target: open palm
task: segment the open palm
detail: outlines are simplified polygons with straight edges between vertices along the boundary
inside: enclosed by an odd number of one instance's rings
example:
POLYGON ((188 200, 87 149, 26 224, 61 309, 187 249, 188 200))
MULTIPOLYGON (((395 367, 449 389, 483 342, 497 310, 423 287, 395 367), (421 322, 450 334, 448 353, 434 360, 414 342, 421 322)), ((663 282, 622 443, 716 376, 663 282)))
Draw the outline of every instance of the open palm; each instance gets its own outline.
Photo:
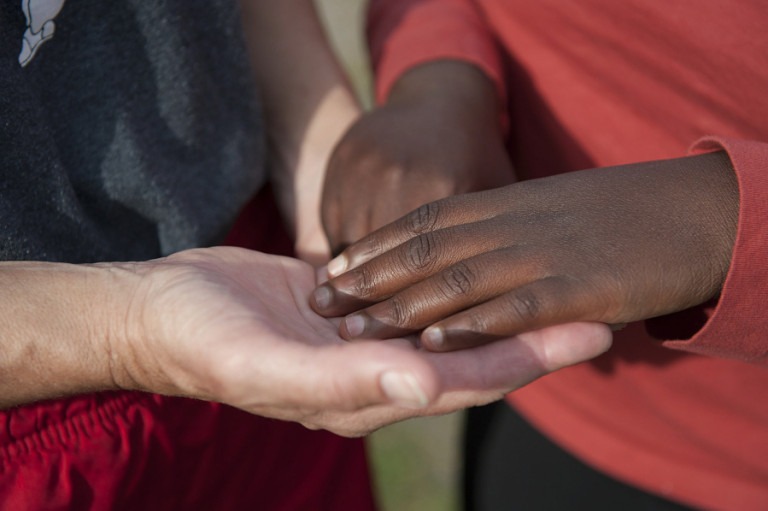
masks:
POLYGON ((338 336, 338 324, 311 311, 307 298, 317 284, 313 267, 298 260, 229 247, 187 251, 149 263, 132 303, 129 324, 141 325, 126 342, 115 348, 121 363, 114 371, 116 382, 125 387, 223 402, 260 415, 301 422, 309 427, 322 428, 348 435, 363 434, 394 421, 421 414, 447 413, 459 408, 490 401, 552 370, 594 356, 607 348, 611 336, 601 325, 568 325, 472 350, 445 354, 427 353, 405 339, 348 343, 338 336))

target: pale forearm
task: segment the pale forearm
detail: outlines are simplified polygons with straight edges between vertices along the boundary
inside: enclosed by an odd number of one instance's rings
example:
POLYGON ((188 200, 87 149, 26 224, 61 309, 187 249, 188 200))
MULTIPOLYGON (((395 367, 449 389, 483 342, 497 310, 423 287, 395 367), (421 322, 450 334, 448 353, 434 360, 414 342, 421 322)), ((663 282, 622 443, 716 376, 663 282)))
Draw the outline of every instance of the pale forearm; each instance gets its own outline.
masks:
POLYGON ((278 1, 241 0, 246 38, 266 120, 272 178, 280 207, 289 228, 295 232, 298 254, 308 260, 322 261, 328 249, 319 222, 320 196, 324 181, 327 162, 338 141, 361 112, 347 79, 327 41, 311 0, 284 0, 278 1))
POLYGON ((0 332, 0 408, 39 400, 84 392, 116 388, 110 369, 110 343, 123 332, 116 331, 116 317, 125 315, 118 301, 125 299, 123 284, 131 272, 116 265, 77 265, 31 262, 7 262, 0 265, 0 332))
POLYGON ((288 137, 287 142, 300 143, 305 139, 307 128, 319 119, 320 109, 334 108, 334 118, 322 119, 329 124, 348 122, 358 113, 358 106, 348 82, 327 41, 323 29, 311 0, 282 0, 278 2, 267 2, 259 0, 241 0, 244 28, 253 70, 262 98, 270 132, 281 137, 288 137))

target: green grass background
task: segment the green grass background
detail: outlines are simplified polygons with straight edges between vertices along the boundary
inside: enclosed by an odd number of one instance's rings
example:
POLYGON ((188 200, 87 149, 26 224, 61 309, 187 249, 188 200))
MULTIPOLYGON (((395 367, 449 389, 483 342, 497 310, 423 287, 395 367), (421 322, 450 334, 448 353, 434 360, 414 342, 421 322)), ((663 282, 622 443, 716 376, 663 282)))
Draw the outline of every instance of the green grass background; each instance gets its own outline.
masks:
MULTIPOLYGON (((441 417, 414 419, 390 426, 374 433, 367 439, 375 488, 381 511, 458 511, 460 481, 459 438, 463 415, 459 413, 441 417)), ((351 80, 364 106, 369 107, 372 103, 370 66, 363 40, 363 21, 365 0, 315 0, 328 29, 330 39, 351 80)))

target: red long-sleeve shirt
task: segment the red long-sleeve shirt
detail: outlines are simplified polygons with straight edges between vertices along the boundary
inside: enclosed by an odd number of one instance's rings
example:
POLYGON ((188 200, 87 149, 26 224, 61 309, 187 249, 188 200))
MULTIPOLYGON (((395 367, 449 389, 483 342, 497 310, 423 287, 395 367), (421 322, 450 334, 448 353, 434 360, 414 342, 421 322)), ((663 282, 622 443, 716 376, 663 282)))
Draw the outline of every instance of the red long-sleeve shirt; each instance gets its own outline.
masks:
POLYGON ((377 76, 377 97, 382 101, 397 78, 412 66, 435 59, 459 59, 479 65, 497 84, 509 122, 509 147, 518 177, 525 180, 574 170, 683 156, 692 152, 727 149, 736 171, 740 190, 739 227, 731 265, 722 294, 716 303, 630 326, 616 334, 614 348, 597 360, 554 373, 510 395, 508 400, 556 442, 586 462, 630 484, 696 507, 720 510, 768 510, 768 358, 768 104, 768 4, 755 0, 734 1, 586 0, 580 2, 501 0, 372 0, 369 21, 369 38, 377 76))

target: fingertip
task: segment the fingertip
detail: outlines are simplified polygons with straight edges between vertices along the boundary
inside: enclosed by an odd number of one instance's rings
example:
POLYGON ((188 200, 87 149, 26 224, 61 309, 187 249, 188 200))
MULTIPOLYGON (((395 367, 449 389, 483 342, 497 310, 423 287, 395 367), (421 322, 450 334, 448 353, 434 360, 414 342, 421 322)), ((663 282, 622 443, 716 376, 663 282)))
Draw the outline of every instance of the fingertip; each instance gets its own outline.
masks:
POLYGON ((440 351, 444 351, 445 345, 445 333, 441 327, 437 326, 430 326, 422 332, 421 339, 421 343, 427 350, 439 352, 440 351))
POLYGON ((347 352, 351 355, 346 361, 350 364, 344 373, 347 377, 352 377, 352 386, 358 394, 358 408, 362 407, 389 404, 411 409, 423 409, 433 403, 440 396, 441 380, 438 371, 423 354, 413 349, 410 345, 404 346, 395 341, 374 342, 370 341, 363 341, 348 347, 347 352))
POLYGON ((321 314, 329 309, 333 301, 333 293, 328 285, 323 284, 319 286, 313 291, 311 304, 316 312, 321 314))
POLYGON ((449 318, 440 322, 425 329, 421 335, 421 344, 428 350, 434 352, 444 353, 478 347, 509 336, 504 336, 494 335, 476 331, 466 326, 461 320, 457 321, 453 318, 449 318))
POLYGON ((604 323, 592 322, 580 322, 572 325, 583 330, 581 335, 586 339, 586 349, 591 352, 601 354, 606 351, 612 346, 613 336, 613 331, 610 325, 604 323))
POLYGON ((539 331, 548 362, 555 369, 565 367, 598 357, 607 351, 612 346, 612 333, 607 325, 600 323, 583 322, 558 325, 547 327, 539 331))
POLYGON ((340 332, 343 338, 348 340, 360 337, 365 333, 367 324, 366 318, 363 314, 355 313, 344 318, 340 326, 340 332))
POLYGON ((379 378, 380 387, 387 400, 392 404, 413 409, 422 409, 428 407, 436 401, 441 393, 442 384, 440 375, 437 369, 423 354, 411 349, 399 349, 401 354, 395 359, 390 359, 390 364, 381 374, 379 378))
POLYGON ((327 268, 328 277, 333 278, 342 274, 347 268, 349 264, 348 257, 343 253, 328 262, 327 268))
POLYGON ((341 337, 347 340, 365 339, 366 340, 379 340, 399 338, 413 333, 414 329, 395 326, 381 320, 376 315, 376 305, 372 308, 366 309, 351 313, 341 320, 339 332, 341 337))
POLYGON ((422 409, 428 406, 431 400, 417 378, 411 373, 394 370, 390 370, 383 373, 379 379, 379 383, 384 394, 391 404, 407 408, 416 409, 422 409))
POLYGON ((594 325, 595 331, 595 340, 596 348, 602 350, 600 353, 601 354, 607 351, 612 347, 613 337, 613 331, 615 331, 606 324, 598 323, 590 323, 590 325, 594 325))

